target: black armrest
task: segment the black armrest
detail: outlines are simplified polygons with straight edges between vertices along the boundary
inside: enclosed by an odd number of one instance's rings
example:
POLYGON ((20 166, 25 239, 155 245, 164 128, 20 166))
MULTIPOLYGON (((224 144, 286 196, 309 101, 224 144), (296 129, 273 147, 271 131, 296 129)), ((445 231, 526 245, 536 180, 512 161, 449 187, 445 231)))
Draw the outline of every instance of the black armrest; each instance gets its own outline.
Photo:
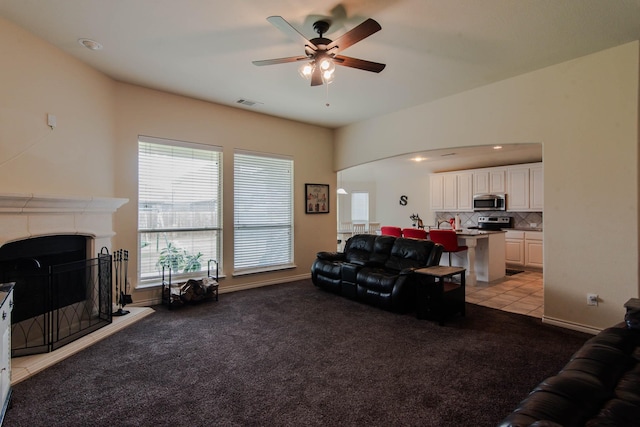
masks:
POLYGON ((325 260, 334 261, 344 261, 345 259, 345 254, 341 252, 330 252, 322 251, 317 253, 317 258, 325 260))
POLYGON ((412 267, 410 268, 406 268, 402 269, 399 273, 399 275, 410 275, 414 273, 417 268, 412 267))

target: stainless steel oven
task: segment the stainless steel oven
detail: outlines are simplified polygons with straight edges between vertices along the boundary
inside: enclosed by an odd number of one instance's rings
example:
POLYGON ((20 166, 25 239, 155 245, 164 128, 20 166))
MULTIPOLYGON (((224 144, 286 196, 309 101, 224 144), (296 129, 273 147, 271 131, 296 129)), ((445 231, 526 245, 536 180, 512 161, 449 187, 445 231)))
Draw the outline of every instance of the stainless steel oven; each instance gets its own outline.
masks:
POLYGON ((473 197, 473 211, 502 211, 506 210, 506 194, 475 194, 473 197))

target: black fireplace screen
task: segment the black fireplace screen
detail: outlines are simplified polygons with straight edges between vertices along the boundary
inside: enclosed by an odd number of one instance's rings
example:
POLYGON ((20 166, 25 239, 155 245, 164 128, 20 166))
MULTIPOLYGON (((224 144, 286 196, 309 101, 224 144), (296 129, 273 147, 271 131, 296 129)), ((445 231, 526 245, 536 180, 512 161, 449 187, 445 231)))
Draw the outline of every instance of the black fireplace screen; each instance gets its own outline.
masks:
POLYGON ((9 259, 0 252, 0 282, 15 282, 14 291, 14 307, 12 317, 12 357, 48 352, 56 349, 111 323, 111 307, 112 259, 110 254, 99 254, 97 258, 86 259, 85 238, 80 236, 82 240, 55 245, 59 251, 56 255, 43 252, 27 255, 18 251, 12 251, 12 255, 18 257, 9 259), (73 258, 77 260, 58 263, 73 258))

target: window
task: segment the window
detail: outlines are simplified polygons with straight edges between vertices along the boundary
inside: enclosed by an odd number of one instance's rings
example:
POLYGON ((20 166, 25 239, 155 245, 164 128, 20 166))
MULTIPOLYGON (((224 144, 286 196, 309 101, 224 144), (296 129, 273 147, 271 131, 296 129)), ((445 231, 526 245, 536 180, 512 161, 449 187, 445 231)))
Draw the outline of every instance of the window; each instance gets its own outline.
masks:
POLYGON ((250 273, 293 267, 293 162, 290 158, 236 151, 234 157, 234 274, 250 273))
POLYGON ((162 275, 162 267, 171 267, 172 277, 202 276, 202 272, 206 272, 209 258, 220 261, 221 247, 221 151, 218 147, 140 136, 139 140, 138 161, 138 220, 140 277, 141 281, 157 279, 162 275))
POLYGON ((351 195, 351 216, 352 222, 369 222, 369 192, 357 192, 353 191, 351 195))

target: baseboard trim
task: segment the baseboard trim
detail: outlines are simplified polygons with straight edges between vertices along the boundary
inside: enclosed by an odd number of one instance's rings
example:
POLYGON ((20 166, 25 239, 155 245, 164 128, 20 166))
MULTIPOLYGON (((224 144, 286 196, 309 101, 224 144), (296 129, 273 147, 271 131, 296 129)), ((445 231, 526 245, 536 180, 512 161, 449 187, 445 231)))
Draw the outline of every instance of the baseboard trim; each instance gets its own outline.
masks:
POLYGON ((544 323, 569 329, 594 335, 596 335, 602 331, 602 329, 597 328, 590 326, 575 323, 567 321, 546 316, 543 316, 542 321, 544 323))
POLYGON ((301 274, 302 275, 291 276, 284 278, 260 281, 225 287, 221 286, 219 290, 221 294, 245 290, 267 286, 275 285, 285 283, 308 279, 311 277, 311 273, 301 274))
MULTIPOLYGON (((219 289, 219 293, 222 294, 245 290, 274 285, 309 279, 311 276, 310 272, 305 274, 302 274, 283 278, 267 280, 263 280, 231 286, 225 286, 221 285, 219 289)), ((144 300, 138 300, 134 303, 127 306, 140 307, 146 307, 161 304, 161 295, 157 297, 144 300)))

